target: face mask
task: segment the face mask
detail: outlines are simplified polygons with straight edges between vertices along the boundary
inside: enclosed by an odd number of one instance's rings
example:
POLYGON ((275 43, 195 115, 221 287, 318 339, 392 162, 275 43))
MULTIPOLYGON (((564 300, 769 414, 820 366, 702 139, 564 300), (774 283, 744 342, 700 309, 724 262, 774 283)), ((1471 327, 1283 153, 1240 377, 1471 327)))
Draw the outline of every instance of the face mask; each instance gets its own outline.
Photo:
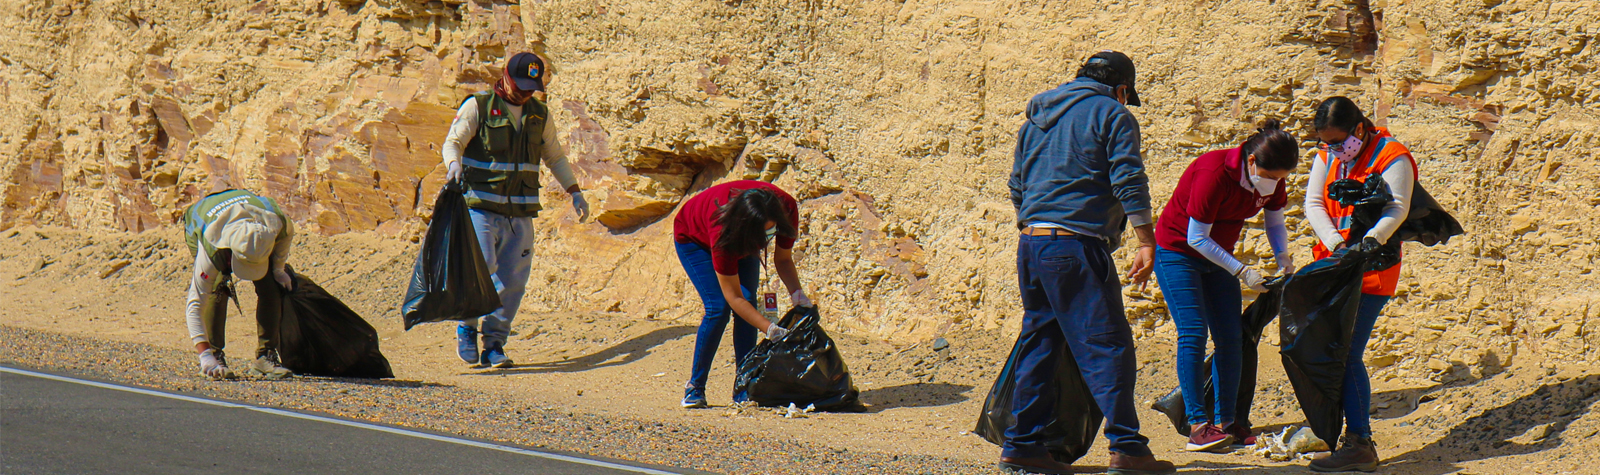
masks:
POLYGON ((1265 178, 1252 174, 1249 178, 1256 192, 1261 196, 1271 196, 1276 190, 1278 183, 1278 179, 1265 178))
POLYGON ((1325 144, 1324 146, 1329 152, 1342 161, 1351 161, 1359 152, 1365 143, 1352 134, 1339 144, 1325 144))
POLYGON ((777 232, 776 226, 765 230, 766 241, 771 242, 775 237, 778 231, 777 232))

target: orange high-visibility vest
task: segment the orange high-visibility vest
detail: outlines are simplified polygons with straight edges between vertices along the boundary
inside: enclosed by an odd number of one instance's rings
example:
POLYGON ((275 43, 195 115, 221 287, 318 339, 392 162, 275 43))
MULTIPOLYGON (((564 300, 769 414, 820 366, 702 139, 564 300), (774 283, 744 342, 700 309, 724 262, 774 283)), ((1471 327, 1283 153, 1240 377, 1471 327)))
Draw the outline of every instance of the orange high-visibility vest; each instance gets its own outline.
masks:
MULTIPOLYGON (((1393 138, 1386 128, 1375 128, 1375 133, 1368 145, 1370 152, 1357 157, 1347 173, 1343 169, 1343 163, 1336 157, 1329 157, 1325 149, 1317 150, 1318 158, 1327 162, 1328 170, 1323 192, 1323 204, 1339 233, 1350 246, 1350 230, 1353 208, 1342 205, 1328 196, 1326 186, 1339 179, 1348 178, 1364 181, 1370 176, 1380 179, 1383 172, 1403 157, 1411 157, 1409 150, 1393 138)), ((1387 269, 1364 273, 1362 292, 1366 294, 1393 296, 1397 287, 1401 267, 1399 263, 1387 269)), ((1320 259, 1330 256, 1332 252, 1319 240, 1313 248, 1313 258, 1320 259)), ((1416 179, 1417 171, 1414 165, 1413 172, 1416 179)))

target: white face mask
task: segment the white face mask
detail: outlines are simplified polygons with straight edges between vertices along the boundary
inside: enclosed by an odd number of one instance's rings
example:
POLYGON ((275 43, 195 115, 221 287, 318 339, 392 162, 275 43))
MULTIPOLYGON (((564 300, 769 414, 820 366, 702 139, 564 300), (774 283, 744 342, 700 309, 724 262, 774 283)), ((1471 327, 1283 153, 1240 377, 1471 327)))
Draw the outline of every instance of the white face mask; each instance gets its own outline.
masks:
POLYGON ((1352 161, 1363 147, 1364 142, 1351 133, 1340 145, 1325 144, 1324 147, 1339 160, 1346 162, 1352 161))
POLYGON ((1253 174, 1249 177, 1253 187, 1260 196, 1271 196, 1276 190, 1278 183, 1278 179, 1264 178, 1253 174))

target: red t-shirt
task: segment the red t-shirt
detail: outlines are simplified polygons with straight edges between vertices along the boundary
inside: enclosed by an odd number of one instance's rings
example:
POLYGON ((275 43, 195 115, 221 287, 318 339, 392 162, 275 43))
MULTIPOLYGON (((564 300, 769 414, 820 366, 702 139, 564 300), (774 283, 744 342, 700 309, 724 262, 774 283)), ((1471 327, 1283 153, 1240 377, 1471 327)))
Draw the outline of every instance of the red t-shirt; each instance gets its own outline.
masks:
POLYGON ((1245 220, 1259 213, 1262 209, 1281 210, 1287 203, 1286 180, 1280 180, 1276 189, 1270 197, 1259 196, 1253 189, 1241 186, 1241 177, 1246 171, 1239 148, 1207 152, 1192 162, 1182 175, 1174 192, 1159 217, 1155 231, 1157 244, 1163 248, 1200 258, 1205 258, 1186 242, 1189 219, 1213 225, 1210 236, 1218 245, 1231 253, 1241 234, 1245 220))
MULTIPOLYGON (((695 243, 705 247, 711 251, 713 266, 717 273, 725 275, 738 275, 737 261, 745 256, 732 256, 723 254, 713 246, 720 234, 721 227, 715 223, 719 208, 741 191, 758 188, 770 190, 778 196, 793 226, 799 228, 798 206, 795 199, 781 189, 767 182, 752 180, 741 180, 713 186, 692 197, 685 202, 674 222, 675 241, 679 243, 695 243)), ((784 249, 793 249, 794 239, 780 235, 775 238, 777 245, 784 249)))

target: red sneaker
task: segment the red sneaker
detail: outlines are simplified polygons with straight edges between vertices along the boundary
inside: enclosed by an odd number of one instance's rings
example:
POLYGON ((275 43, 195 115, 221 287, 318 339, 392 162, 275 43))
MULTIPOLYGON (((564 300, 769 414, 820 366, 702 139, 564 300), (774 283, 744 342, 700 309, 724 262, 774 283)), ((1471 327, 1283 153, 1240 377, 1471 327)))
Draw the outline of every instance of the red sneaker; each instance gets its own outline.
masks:
POLYGON ((1228 426, 1225 430, 1228 434, 1232 436, 1234 440, 1233 445, 1251 446, 1257 444, 1257 439, 1251 428, 1235 423, 1228 426))
POLYGON ((1191 435, 1186 446, 1186 451, 1197 452, 1218 452, 1227 450, 1234 437, 1227 432, 1210 423, 1205 423, 1195 430, 1191 431, 1191 435))

